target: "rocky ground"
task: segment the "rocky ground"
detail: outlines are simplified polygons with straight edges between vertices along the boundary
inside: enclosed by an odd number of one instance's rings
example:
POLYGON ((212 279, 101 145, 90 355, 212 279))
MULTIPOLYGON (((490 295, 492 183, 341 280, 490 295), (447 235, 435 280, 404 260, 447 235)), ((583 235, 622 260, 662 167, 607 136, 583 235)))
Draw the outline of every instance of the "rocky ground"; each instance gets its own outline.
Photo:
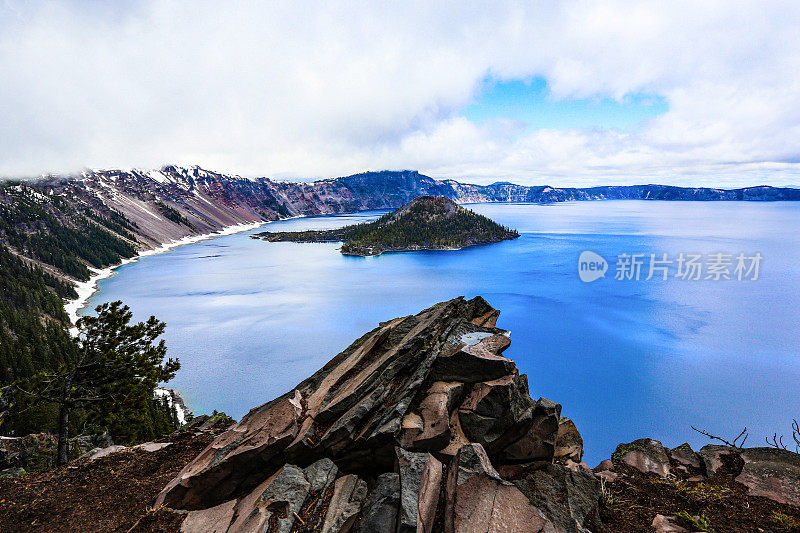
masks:
POLYGON ((800 531, 800 454, 771 448, 754 448, 742 449, 713 445, 705 446, 697 453, 686 444, 670 450, 652 439, 641 439, 630 443, 620 445, 610 459, 600 464, 593 472, 602 480, 601 513, 606 531, 621 532, 654 531, 658 533, 681 533, 685 531, 758 532, 800 531))
POLYGON ((152 510, 154 499, 167 482, 210 443, 230 422, 202 425, 206 418, 199 418, 193 425, 162 440, 171 443, 167 446, 146 446, 124 449, 105 455, 112 447, 90 460, 88 456, 74 461, 67 466, 42 472, 0 477, 0 532, 87 532, 94 531, 113 532, 140 531, 178 531, 183 517, 174 513, 159 513, 152 510))
POLYGON ((686 445, 671 450, 648 438, 619 446, 611 458, 592 470, 582 462, 583 444, 578 430, 554 401, 530 397, 527 379, 502 352, 511 344, 507 333, 494 327, 499 313, 480 298, 444 302, 413 316, 399 318, 379 325, 285 395, 252 410, 239 422, 223 429, 194 427, 169 437, 170 446, 118 451, 93 461, 83 458, 63 469, 0 480, 0 531, 11 531, 354 532, 642 532, 727 531, 772 532, 800 530, 800 455, 780 449, 706 446, 697 453, 686 445))

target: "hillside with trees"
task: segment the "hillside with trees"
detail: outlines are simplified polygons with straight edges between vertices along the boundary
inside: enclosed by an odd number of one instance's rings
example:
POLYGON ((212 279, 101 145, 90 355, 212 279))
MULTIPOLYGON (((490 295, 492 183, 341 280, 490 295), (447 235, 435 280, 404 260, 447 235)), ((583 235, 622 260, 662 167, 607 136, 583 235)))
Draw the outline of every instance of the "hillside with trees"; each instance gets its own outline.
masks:
POLYGON ((486 244, 517 238, 519 232, 496 223, 490 219, 460 206, 446 197, 422 196, 391 213, 385 215, 373 222, 347 226, 338 229, 295 232, 262 232, 253 237, 272 242, 343 242, 341 253, 346 255, 371 256, 394 251, 437 250, 455 250, 470 246, 486 244))
MULTIPOLYGON (((43 375, 57 375, 80 359, 82 341, 73 337, 68 333, 69 319, 64 309, 64 301, 78 297, 71 280, 86 281, 91 275, 90 268, 100 269, 134 256, 138 244, 135 225, 122 214, 104 206, 87 204, 67 195, 43 194, 39 188, 20 182, 0 182, 0 324, 0 435, 17 436, 40 432, 55 432, 58 425, 58 405, 21 393, 20 384, 30 385, 43 375)), ((111 429, 118 442, 132 442, 157 436, 173 430, 177 424, 172 407, 152 397, 152 389, 144 401, 126 402, 123 408, 114 407, 114 416, 109 416, 108 410, 113 404, 77 405, 69 424, 73 433, 83 430, 102 432, 111 429)), ((148 382, 146 387, 153 388, 156 384, 148 382)))

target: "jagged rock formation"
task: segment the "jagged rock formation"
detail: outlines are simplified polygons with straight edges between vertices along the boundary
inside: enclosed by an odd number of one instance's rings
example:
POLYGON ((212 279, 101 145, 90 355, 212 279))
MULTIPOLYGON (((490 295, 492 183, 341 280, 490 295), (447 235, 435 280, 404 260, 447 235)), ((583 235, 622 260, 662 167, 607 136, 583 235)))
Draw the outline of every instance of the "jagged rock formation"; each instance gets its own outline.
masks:
MULTIPOLYGON (((711 530, 753 533, 797 530, 800 519, 800 455, 786 450, 706 446, 697 453, 687 444, 670 449, 649 438, 622 444, 592 472, 582 461, 583 442, 574 422, 560 416, 560 406, 543 398, 534 401, 528 393, 527 379, 503 353, 510 343, 506 332, 494 327, 499 313, 481 299, 446 301, 418 314, 389 321, 368 333, 289 393, 251 411, 240 423, 200 416, 162 442, 122 450, 100 449, 64 468, 12 478, 0 477, 0 528, 4 531, 64 531, 103 530, 211 532, 474 532, 600 532, 628 533, 711 530)), ((6 439, 0 459, 17 460, 18 441, 6 439)))
POLYGON ((340 252, 345 255, 372 256, 393 251, 437 250, 451 250, 477 245, 494 243, 519 237, 519 232, 502 226, 487 218, 462 207, 446 197, 420 196, 402 207, 372 222, 352 225, 330 230, 311 230, 296 232, 263 232, 253 236, 269 242, 343 242, 340 252))
POLYGON ((582 449, 573 438, 558 442, 561 406, 547 399, 532 400, 526 378, 502 353, 510 344, 507 332, 494 327, 500 313, 479 297, 467 301, 461 298, 439 304, 416 315, 392 320, 369 332, 288 393, 253 410, 211 444, 165 487, 155 504, 190 511, 182 531, 282 531, 367 532, 574 531, 597 530, 599 523, 599 482, 584 464, 559 464, 580 459, 582 449))

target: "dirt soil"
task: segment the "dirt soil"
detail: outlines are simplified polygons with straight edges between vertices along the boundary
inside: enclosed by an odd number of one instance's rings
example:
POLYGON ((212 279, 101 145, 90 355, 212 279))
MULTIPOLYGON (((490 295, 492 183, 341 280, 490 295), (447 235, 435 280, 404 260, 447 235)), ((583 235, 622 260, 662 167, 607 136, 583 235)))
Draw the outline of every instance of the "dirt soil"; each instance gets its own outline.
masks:
POLYGON ((155 452, 127 449, 91 462, 77 460, 54 470, 0 479, 0 532, 127 532, 141 519, 134 531, 177 531, 183 517, 164 510, 154 511, 150 508, 159 492, 187 463, 201 452, 222 429, 216 428, 198 435, 193 432, 178 433, 160 440, 172 442, 171 446, 155 452))
MULTIPOLYGON (((173 442, 171 446, 153 453, 134 450, 124 450, 93 462, 73 461, 67 467, 0 480, 0 532, 178 532, 184 515, 165 509, 151 509, 153 502, 162 488, 223 429, 218 427, 202 433, 182 432, 161 440, 173 442)), ((652 531, 650 526, 656 514, 671 516, 684 510, 693 516, 706 515, 714 533, 745 532, 759 533, 800 532, 800 509, 780 504, 762 497, 748 497, 744 486, 723 475, 702 481, 689 481, 685 478, 664 479, 642 473, 624 464, 615 464, 618 480, 607 484, 602 509, 604 533, 639 533, 652 531)))
MULTIPOLYGON (((616 533, 638 533, 652 531, 651 524, 657 513, 671 517, 684 510, 691 516, 705 515, 711 524, 707 531, 716 533, 741 532, 800 532, 800 509, 775 502, 767 498, 747 496, 747 487, 720 473, 710 480, 697 481, 675 478, 663 479, 654 474, 644 474, 624 464, 614 464, 620 475, 614 483, 606 483, 606 489, 612 496, 604 499, 602 514, 605 531, 616 533)), ((688 523, 678 523, 691 531, 696 531, 688 523)))

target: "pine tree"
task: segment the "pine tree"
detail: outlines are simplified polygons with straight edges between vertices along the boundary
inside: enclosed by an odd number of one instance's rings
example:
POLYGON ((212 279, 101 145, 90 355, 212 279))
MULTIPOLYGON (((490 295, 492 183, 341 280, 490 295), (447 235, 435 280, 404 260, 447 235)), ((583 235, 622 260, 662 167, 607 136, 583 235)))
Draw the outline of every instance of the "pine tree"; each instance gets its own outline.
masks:
POLYGON ((77 355, 73 359, 62 363, 56 371, 43 371, 29 379, 17 383, 15 387, 18 391, 36 399, 58 406, 58 464, 66 464, 68 457, 69 422, 71 411, 76 408, 90 408, 93 418, 100 422, 111 422, 121 410, 147 410, 151 405, 155 386, 172 378, 181 365, 174 359, 165 360, 166 348, 164 341, 154 342, 164 332, 165 324, 151 316, 146 322, 130 325, 132 314, 120 301, 96 307, 97 317, 81 317, 77 325, 79 331, 77 355))

